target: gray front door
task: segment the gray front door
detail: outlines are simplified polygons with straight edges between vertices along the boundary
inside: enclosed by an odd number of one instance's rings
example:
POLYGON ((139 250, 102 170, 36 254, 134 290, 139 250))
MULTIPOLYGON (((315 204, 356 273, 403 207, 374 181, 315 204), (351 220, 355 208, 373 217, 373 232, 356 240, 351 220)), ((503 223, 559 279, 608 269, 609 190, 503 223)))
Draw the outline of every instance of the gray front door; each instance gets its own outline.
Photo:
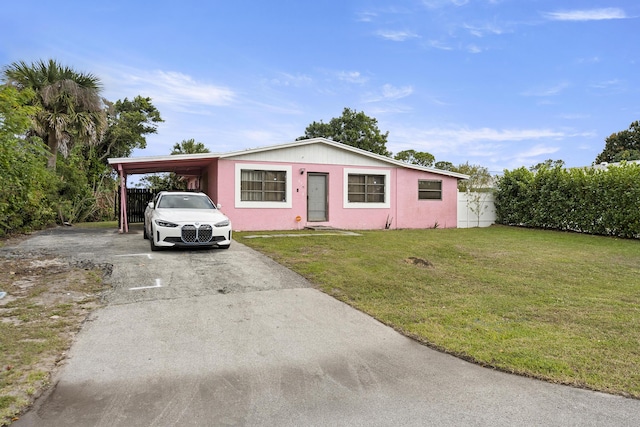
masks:
POLYGON ((307 196, 307 221, 327 221, 327 174, 309 173, 308 178, 307 187, 308 191, 307 196))

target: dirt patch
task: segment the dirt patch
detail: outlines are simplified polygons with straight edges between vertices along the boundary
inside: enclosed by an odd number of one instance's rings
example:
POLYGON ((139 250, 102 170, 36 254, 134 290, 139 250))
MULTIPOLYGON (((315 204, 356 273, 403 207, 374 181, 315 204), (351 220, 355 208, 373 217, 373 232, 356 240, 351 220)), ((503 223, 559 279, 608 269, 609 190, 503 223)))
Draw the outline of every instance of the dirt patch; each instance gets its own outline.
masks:
POLYGON ((73 340, 90 313, 101 305, 101 297, 107 288, 103 281, 105 274, 110 274, 110 266, 98 266, 86 261, 78 262, 44 254, 0 251, 0 332, 0 426, 7 425, 31 404, 36 397, 42 393, 50 383, 53 373, 65 359, 73 340))
POLYGON ((434 264, 429 261, 421 258, 415 257, 409 257, 409 258, 405 260, 405 262, 422 268, 434 268, 434 264))

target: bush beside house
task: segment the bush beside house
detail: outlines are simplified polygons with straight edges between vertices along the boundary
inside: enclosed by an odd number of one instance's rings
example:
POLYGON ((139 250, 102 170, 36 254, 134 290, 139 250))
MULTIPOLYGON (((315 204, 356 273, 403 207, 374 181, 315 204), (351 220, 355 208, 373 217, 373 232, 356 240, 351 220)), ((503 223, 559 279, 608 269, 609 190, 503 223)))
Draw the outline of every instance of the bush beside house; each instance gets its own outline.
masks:
POLYGON ((524 168, 508 171, 499 179, 495 197, 496 223, 500 224, 580 232, 592 234, 617 236, 627 238, 640 238, 640 163, 623 163, 616 165, 610 165, 605 168, 587 168, 565 169, 558 165, 552 167, 544 166, 534 172, 524 168))

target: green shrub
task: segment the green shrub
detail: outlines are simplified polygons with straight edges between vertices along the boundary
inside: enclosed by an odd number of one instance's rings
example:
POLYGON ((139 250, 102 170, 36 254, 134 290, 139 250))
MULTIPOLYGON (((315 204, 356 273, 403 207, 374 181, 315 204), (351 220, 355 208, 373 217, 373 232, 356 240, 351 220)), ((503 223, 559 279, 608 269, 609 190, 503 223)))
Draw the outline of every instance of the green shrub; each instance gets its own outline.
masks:
POLYGON ((19 92, 12 87, 2 86, 0 90, 0 184, 0 236, 10 232, 25 231, 41 228, 53 222, 56 215, 47 199, 55 187, 56 176, 46 168, 47 149, 39 138, 28 139, 17 136, 24 133, 30 124, 29 115, 33 113, 34 109, 25 105, 31 94, 27 91, 19 92))
POLYGON ((506 172, 499 180, 495 201, 496 205, 497 223, 511 225, 581 232, 593 234, 610 235, 628 238, 640 238, 640 165, 631 163, 623 163, 604 170, 589 168, 566 170, 559 165, 540 167, 536 172, 521 168, 506 172))

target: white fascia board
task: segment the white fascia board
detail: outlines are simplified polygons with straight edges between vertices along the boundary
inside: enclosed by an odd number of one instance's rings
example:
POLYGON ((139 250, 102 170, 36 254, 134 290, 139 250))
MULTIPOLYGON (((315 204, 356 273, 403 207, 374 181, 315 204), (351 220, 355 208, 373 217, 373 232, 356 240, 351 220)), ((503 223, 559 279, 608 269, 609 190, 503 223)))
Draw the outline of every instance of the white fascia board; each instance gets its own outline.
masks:
POLYGON ((145 162, 150 162, 173 161, 179 160, 200 159, 212 158, 211 159, 222 157, 219 153, 198 153, 196 154, 188 154, 166 155, 155 156, 133 157, 109 158, 107 159, 109 164, 119 164, 145 162))
POLYGON ((319 143, 332 146, 340 149, 371 158, 399 167, 434 173, 435 174, 453 177, 460 179, 469 179, 469 176, 464 174, 416 165, 414 165, 399 161, 386 156, 381 155, 364 150, 324 138, 312 138, 283 144, 261 147, 222 154, 218 157, 226 158, 274 150, 301 146, 319 143))

